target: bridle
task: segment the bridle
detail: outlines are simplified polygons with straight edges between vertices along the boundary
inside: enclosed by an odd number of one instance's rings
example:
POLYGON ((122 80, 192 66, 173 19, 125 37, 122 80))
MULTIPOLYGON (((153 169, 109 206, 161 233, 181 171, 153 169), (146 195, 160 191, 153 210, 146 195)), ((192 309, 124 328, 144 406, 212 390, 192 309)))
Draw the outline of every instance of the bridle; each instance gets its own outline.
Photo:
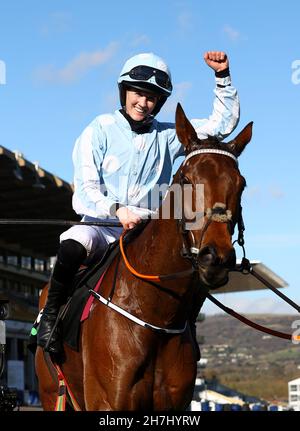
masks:
MULTIPOLYGON (((182 254, 192 262, 192 273, 197 271, 198 266, 197 259, 201 249, 204 235, 208 227, 212 222, 227 223, 232 235, 234 228, 231 211, 226 208, 225 204, 219 203, 215 203, 213 208, 208 208, 202 213, 197 215, 208 219, 203 227, 198 247, 195 243, 195 239, 192 231, 185 228, 186 222, 184 216, 179 220, 179 224, 183 239, 183 245, 182 254), (191 245, 187 244, 190 237, 191 239, 191 245)), ((246 256, 244 244, 245 244, 244 236, 245 226, 242 214, 242 206, 240 205, 237 219, 238 233, 238 238, 234 241, 232 245, 236 243, 243 249, 243 257, 240 266, 234 270, 246 275, 250 273, 256 278, 299 312, 300 308, 297 304, 269 283, 254 270, 246 256)), ((281 338, 299 342, 300 338, 298 335, 288 334, 265 327, 250 320, 224 305, 209 293, 207 293, 206 297, 224 311, 249 326, 262 332, 281 338)), ((174 274, 152 276, 138 273, 129 263, 123 245, 123 235, 120 236, 120 243, 121 253, 127 269, 135 276, 144 280, 154 280, 160 282, 164 280, 169 279, 187 276, 189 271, 184 271, 174 274)), ((233 154, 225 150, 211 149, 199 149, 189 153, 183 163, 179 174, 180 178, 179 182, 182 187, 185 179, 182 168, 190 158, 203 153, 209 153, 220 154, 229 157, 235 161, 238 167, 238 160, 233 154)))
MULTIPOLYGON (((147 275, 137 272, 130 264, 126 256, 126 252, 123 245, 124 233, 120 236, 120 248, 122 257, 127 268, 133 275, 139 278, 152 283, 179 278, 191 277, 198 269, 197 258, 199 254, 203 240, 204 235, 211 222, 227 223, 231 233, 233 234, 233 225, 231 212, 221 203, 215 203, 212 208, 208 208, 202 213, 196 215, 207 218, 201 234, 199 244, 196 244, 194 236, 191 230, 186 230, 186 225, 187 221, 184 216, 179 220, 179 224, 183 239, 182 255, 191 261, 192 265, 191 269, 172 274, 160 275, 147 275)), ((244 235, 245 227, 242 215, 242 208, 240 204, 237 220, 238 230, 238 239, 232 243, 236 243, 243 249, 243 256, 240 267, 234 270, 246 274, 250 273, 300 313, 300 308, 298 305, 259 275, 252 267, 249 260, 246 257, 244 235)), ((45 225, 68 226, 78 225, 82 224, 86 225, 109 226, 122 226, 119 222, 112 223, 103 221, 99 222, 77 222, 65 220, 6 219, 0 219, 0 225, 45 225)), ((300 337, 292 334, 288 334, 273 330, 257 324, 253 322, 224 305, 209 293, 205 296, 224 311, 251 327, 274 336, 299 342, 300 337)), ((107 299, 103 297, 93 290, 89 292, 107 306, 122 314, 131 320, 140 325, 161 333, 170 334, 179 334, 185 332, 187 321, 183 327, 178 329, 160 328, 136 318, 111 302, 111 298, 107 299)), ((189 159, 197 155, 206 153, 223 155, 232 158, 238 167, 238 160, 233 154, 225 150, 213 149, 200 149, 190 152, 186 157, 183 163, 179 174, 180 178, 179 182, 183 186, 185 178, 182 171, 182 167, 186 164, 189 159)))
MULTIPOLYGON (((234 230, 234 225, 232 219, 232 214, 231 210, 227 209, 225 203, 216 202, 212 208, 206 208, 203 213, 195 212, 195 219, 206 218, 205 223, 201 230, 201 237, 197 245, 195 239, 192 229, 186 229, 187 223, 192 224, 185 218, 184 204, 183 207, 182 216, 178 221, 179 227, 183 240, 182 255, 191 261, 193 266, 197 269, 199 265, 198 258, 202 245, 205 233, 212 222, 227 223, 230 233, 233 234, 234 230)), ((195 150, 189 153, 182 164, 179 174, 179 184, 183 190, 185 184, 189 183, 183 172, 183 168, 186 164, 188 160, 195 156, 202 154, 221 154, 234 160, 238 167, 238 158, 229 152, 224 150, 210 148, 212 149, 207 148, 195 150)), ((241 208, 240 206, 238 221, 239 219, 238 225, 239 229, 243 227, 241 208)))

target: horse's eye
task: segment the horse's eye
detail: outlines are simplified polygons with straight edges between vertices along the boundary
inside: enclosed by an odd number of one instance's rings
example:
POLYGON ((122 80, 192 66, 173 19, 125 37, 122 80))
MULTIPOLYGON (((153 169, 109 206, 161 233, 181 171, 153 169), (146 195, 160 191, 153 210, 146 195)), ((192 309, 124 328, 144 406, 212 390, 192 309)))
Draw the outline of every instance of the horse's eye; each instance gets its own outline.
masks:
POLYGON ((187 177, 183 175, 181 179, 181 183, 184 184, 191 184, 191 182, 187 177))

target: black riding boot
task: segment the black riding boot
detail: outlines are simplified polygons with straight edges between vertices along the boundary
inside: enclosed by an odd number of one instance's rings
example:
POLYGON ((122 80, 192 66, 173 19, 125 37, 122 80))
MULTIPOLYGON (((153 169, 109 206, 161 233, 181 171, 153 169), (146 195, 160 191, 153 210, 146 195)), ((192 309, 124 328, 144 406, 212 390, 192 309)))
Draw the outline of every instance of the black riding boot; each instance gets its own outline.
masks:
POLYGON ((62 350, 62 342, 58 327, 54 328, 61 306, 65 304, 68 298, 71 294, 71 288, 74 277, 80 266, 86 257, 86 250, 81 244, 74 240, 67 240, 62 242, 58 251, 57 259, 55 264, 50 282, 47 301, 43 311, 37 334, 37 344, 50 353, 59 354, 62 350))
POLYGON ((58 316, 61 306, 66 302, 67 298, 67 288, 64 284, 60 283, 52 277, 50 283, 48 294, 47 302, 45 307, 43 311, 42 317, 39 326, 37 336, 37 344, 45 349, 45 350, 56 354, 61 352, 61 344, 58 327, 53 331, 54 326, 58 316))

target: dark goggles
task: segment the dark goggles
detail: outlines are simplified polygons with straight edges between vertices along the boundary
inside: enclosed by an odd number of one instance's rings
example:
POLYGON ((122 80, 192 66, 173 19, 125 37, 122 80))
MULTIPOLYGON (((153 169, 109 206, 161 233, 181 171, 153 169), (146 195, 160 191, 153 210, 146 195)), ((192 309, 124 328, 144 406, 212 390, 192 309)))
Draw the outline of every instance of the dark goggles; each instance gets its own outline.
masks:
POLYGON ((122 76, 130 75, 129 76, 130 78, 135 80, 142 81, 148 81, 153 75, 155 78, 156 84, 163 88, 169 91, 173 90, 172 89, 172 86, 171 81, 167 73, 162 71, 158 69, 153 68, 149 66, 144 66, 140 65, 135 67, 128 72, 121 75, 122 76))

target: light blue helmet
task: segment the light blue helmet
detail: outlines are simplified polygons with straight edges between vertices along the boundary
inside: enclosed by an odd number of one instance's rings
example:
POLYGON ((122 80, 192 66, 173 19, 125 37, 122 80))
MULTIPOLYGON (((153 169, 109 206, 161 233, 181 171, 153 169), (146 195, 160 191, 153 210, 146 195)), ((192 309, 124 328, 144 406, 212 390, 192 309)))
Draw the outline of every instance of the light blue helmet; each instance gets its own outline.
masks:
POLYGON ((171 73, 167 65, 163 59, 152 53, 143 53, 134 56, 127 60, 122 69, 118 79, 118 83, 120 94, 120 101, 122 106, 125 106, 126 96, 126 88, 135 88, 152 92, 160 97, 153 111, 153 115, 157 114, 165 102, 167 98, 171 95, 172 91, 171 73))

